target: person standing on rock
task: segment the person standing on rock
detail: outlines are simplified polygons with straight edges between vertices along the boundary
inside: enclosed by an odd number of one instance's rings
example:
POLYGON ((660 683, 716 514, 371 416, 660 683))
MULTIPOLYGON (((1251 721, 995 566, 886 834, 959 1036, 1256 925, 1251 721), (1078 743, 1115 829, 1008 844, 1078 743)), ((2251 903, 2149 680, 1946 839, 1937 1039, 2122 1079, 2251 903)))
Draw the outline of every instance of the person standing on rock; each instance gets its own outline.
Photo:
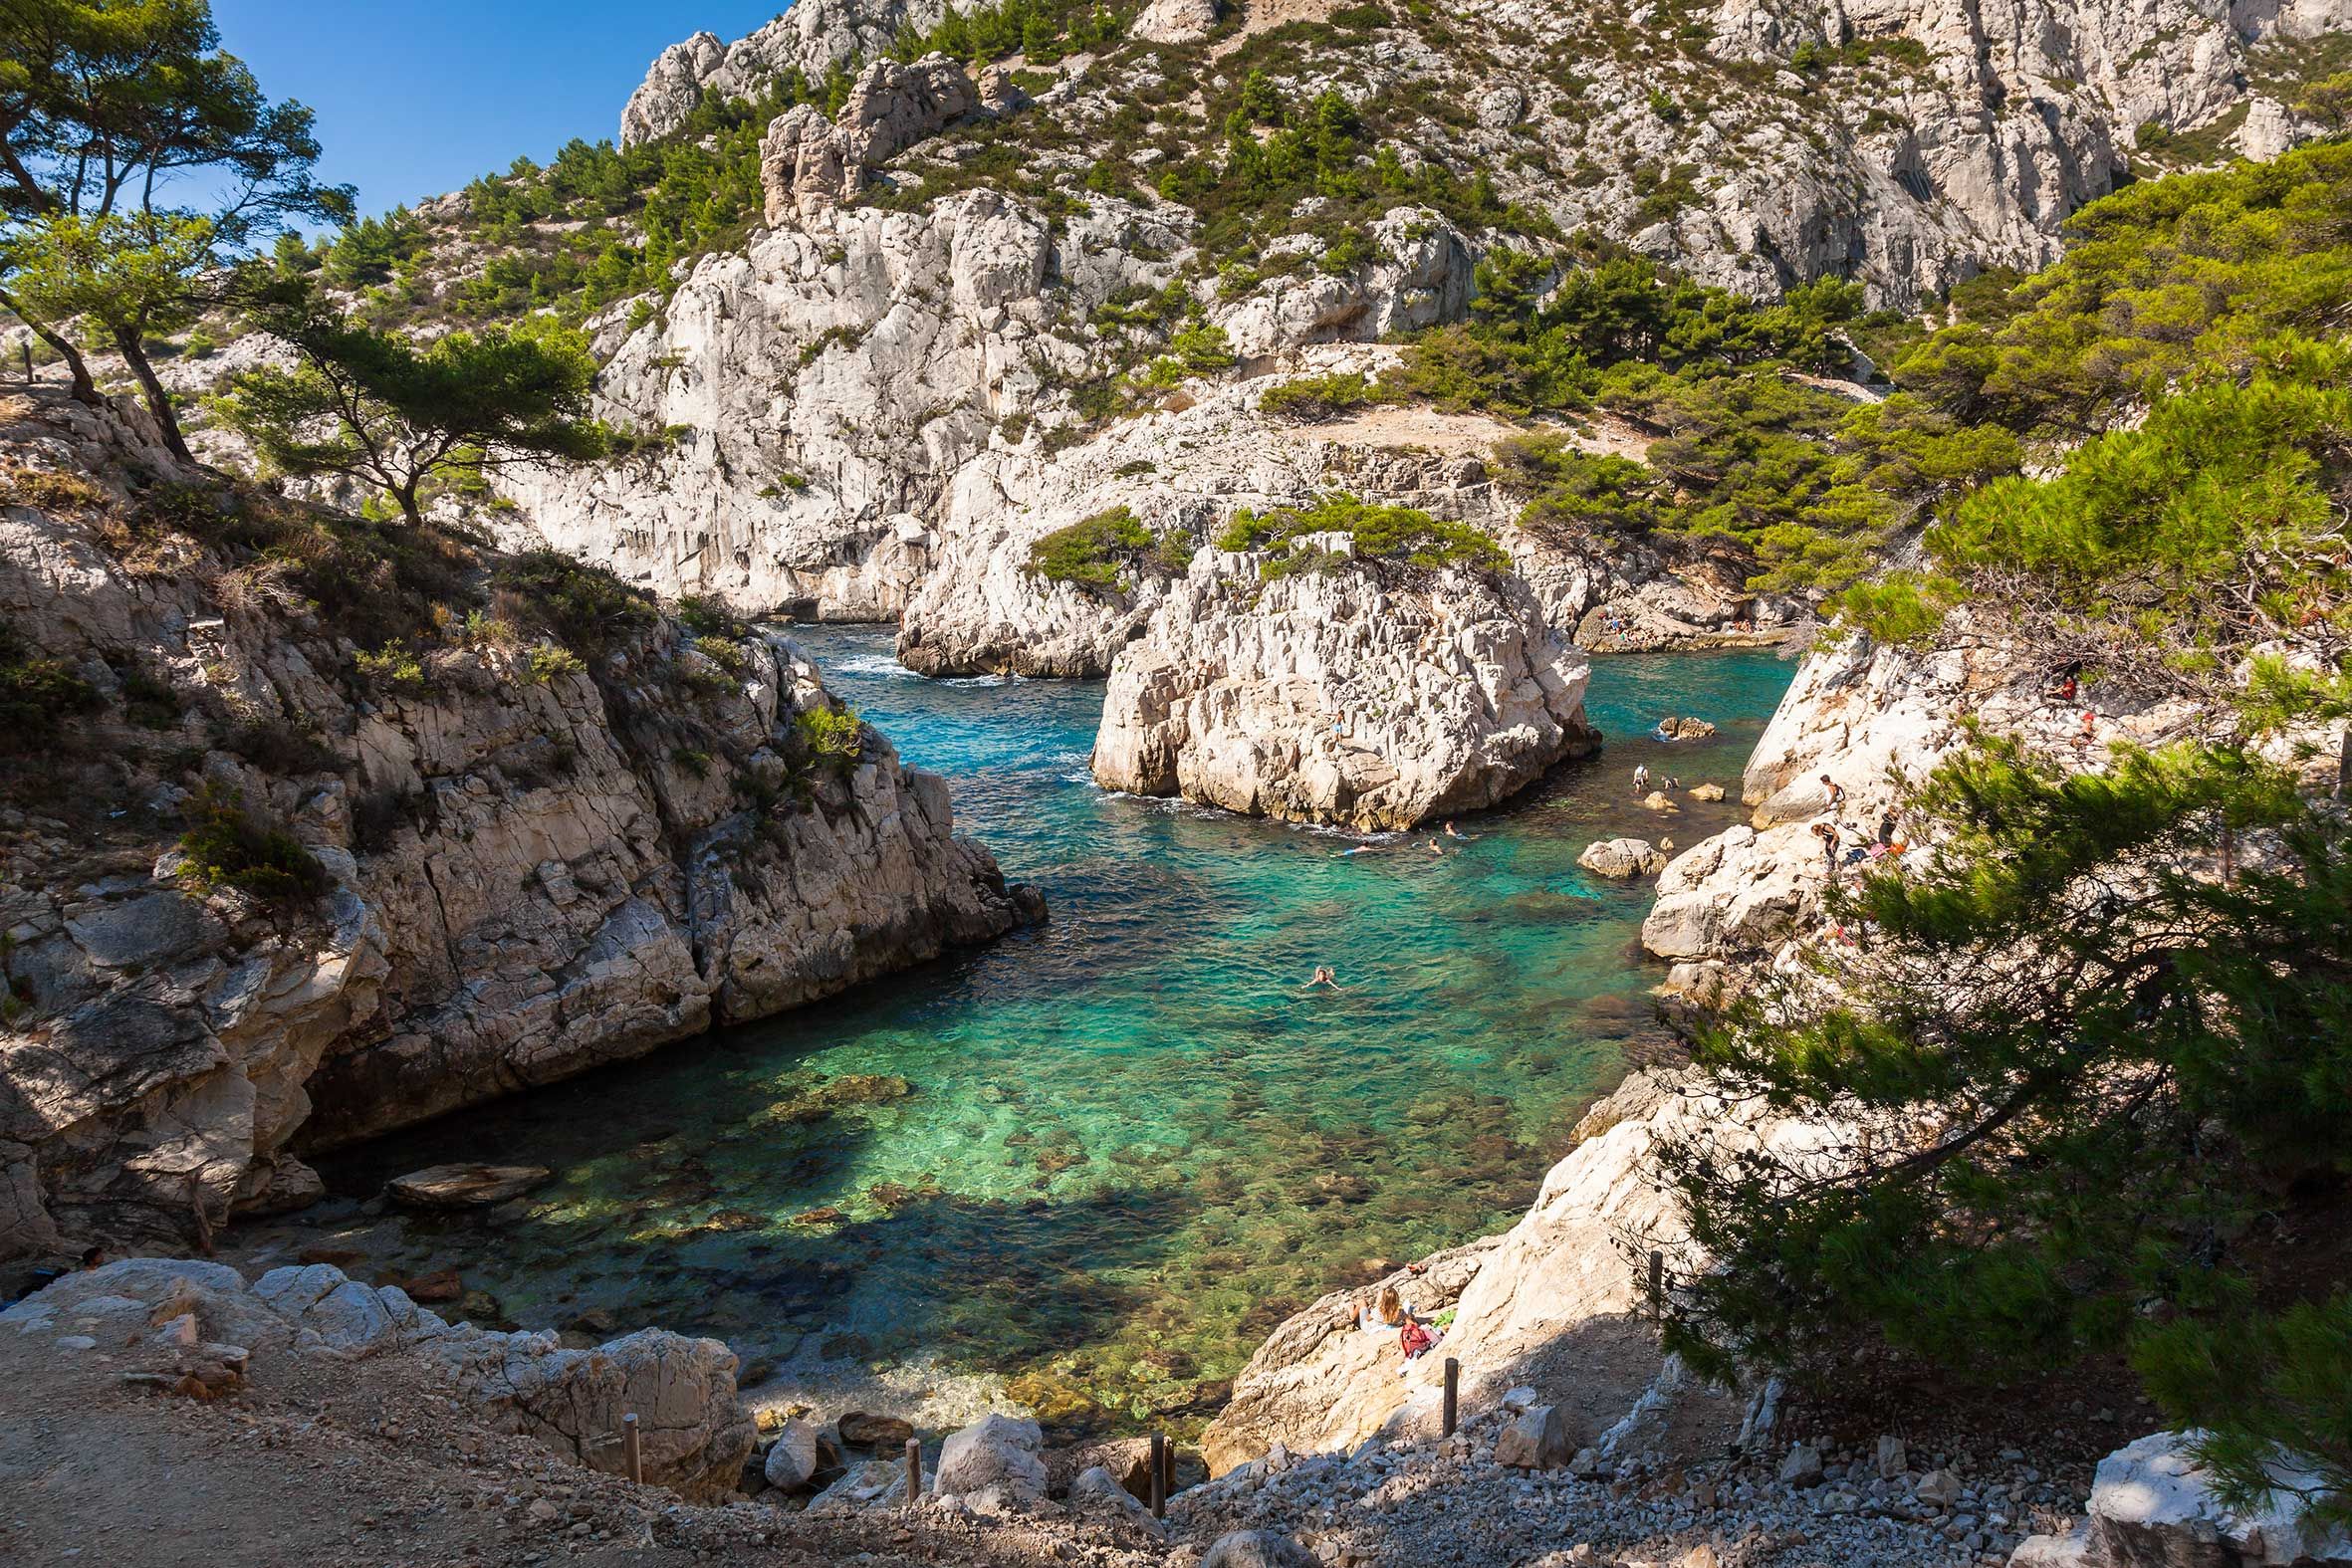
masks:
POLYGON ((1825 871, 1834 880, 1837 871, 1839 850, 1839 837, 1835 827, 1826 822, 1815 822, 1810 830, 1824 845, 1825 871))
POLYGON ((1846 790, 1828 775, 1822 775, 1819 782, 1823 785, 1826 807, 1832 813, 1839 811, 1846 797, 1846 790))

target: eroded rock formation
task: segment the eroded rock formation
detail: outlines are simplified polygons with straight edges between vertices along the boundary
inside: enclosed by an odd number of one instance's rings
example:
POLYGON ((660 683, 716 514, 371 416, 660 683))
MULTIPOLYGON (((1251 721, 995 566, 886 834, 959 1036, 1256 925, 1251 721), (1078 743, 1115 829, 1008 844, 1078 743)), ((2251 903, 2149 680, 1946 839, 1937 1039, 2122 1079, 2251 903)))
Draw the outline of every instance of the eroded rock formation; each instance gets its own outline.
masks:
MULTIPOLYGON (((1386 830, 1493 805, 1592 744, 1583 716, 1585 658, 1545 623, 1531 595, 1514 576, 1461 569, 1389 575, 1364 563, 1263 578, 1264 557, 1204 552, 1113 666, 1091 767, 1107 788, 1185 798, 1254 814, 1386 830)), ((1353 542, 1333 535, 1321 547, 1344 556, 1353 542)))

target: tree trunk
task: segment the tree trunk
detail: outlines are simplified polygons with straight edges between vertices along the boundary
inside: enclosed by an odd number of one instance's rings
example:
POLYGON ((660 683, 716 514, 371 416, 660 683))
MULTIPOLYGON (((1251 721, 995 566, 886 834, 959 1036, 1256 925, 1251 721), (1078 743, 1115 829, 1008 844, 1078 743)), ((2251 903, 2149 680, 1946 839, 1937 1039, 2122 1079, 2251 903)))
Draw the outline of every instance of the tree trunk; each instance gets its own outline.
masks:
POLYGON ((117 346, 140 383, 147 404, 156 421, 165 447, 177 459, 193 466, 195 460, 186 445, 166 390, 155 373, 145 353, 139 336, 134 332, 118 331, 115 335, 117 346))
POLYGON ((390 493, 399 505, 405 521, 412 529, 422 529, 424 521, 418 500, 419 480, 413 478, 407 485, 393 489, 390 493))
POLYGON ((68 337, 30 318, 12 297, 0 290, 0 306, 16 314, 33 334, 61 353, 72 380, 72 395, 79 401, 92 406, 101 406, 104 400, 97 388, 79 349, 68 337))

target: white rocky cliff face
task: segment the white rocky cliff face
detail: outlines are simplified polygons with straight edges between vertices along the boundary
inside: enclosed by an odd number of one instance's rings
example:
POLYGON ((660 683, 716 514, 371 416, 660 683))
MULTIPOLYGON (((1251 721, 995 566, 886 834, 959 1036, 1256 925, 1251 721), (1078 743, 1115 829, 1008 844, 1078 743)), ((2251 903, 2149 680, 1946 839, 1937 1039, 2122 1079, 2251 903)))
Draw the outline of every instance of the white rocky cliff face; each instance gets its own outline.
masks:
POLYGON ((730 46, 706 31, 663 51, 622 111, 618 139, 622 147, 660 139, 680 129, 706 94, 743 99, 756 98, 785 73, 796 71, 811 82, 821 81, 834 68, 882 53, 904 25, 924 30, 936 24, 947 8, 947 0, 797 0, 773 21, 730 46))
MULTIPOLYGON (((1516 578, 1453 568, 1390 584, 1362 563, 1261 580, 1262 557, 1204 552, 1112 668, 1092 766, 1105 787, 1185 798, 1253 814, 1387 830, 1497 803, 1591 743, 1581 710, 1587 661, 1544 622, 1531 596, 1516 578)), ((1333 536, 1324 547, 1344 552, 1349 542, 1333 536)))
MULTIPOLYGON (((902 765, 871 730, 830 761, 811 756, 802 718, 833 708, 812 665, 776 636, 692 638, 646 609, 592 667, 494 618, 381 685, 354 671, 356 654, 283 582, 170 529, 125 555, 119 518, 137 514, 126 490, 104 486, 0 512, 0 621, 88 683, 94 702, 43 780, 20 776, 7 802, 0 915, 14 1000, 0 1045, 0 1253, 44 1242, 56 1222, 116 1236, 307 1201, 319 1187, 294 1150, 356 1137, 802 1003, 1008 928, 1036 906, 978 846, 955 837, 945 783, 902 765), (177 841, 198 779, 258 823, 279 824, 321 867, 323 896, 287 905, 191 886, 177 841)), ((0 438, 25 473, 133 475, 156 467, 119 425, 61 401, 36 409, 18 401, 0 438)))

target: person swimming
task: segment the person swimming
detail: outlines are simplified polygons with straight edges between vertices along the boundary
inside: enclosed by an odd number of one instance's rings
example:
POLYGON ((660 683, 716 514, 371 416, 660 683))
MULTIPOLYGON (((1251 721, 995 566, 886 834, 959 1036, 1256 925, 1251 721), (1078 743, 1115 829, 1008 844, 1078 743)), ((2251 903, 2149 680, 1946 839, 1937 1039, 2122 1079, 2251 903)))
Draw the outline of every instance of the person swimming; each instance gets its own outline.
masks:
POLYGON ((1317 987, 1327 987, 1335 991, 1345 989, 1336 980, 1334 972, 1328 967, 1318 966, 1304 989, 1311 990, 1317 987))

